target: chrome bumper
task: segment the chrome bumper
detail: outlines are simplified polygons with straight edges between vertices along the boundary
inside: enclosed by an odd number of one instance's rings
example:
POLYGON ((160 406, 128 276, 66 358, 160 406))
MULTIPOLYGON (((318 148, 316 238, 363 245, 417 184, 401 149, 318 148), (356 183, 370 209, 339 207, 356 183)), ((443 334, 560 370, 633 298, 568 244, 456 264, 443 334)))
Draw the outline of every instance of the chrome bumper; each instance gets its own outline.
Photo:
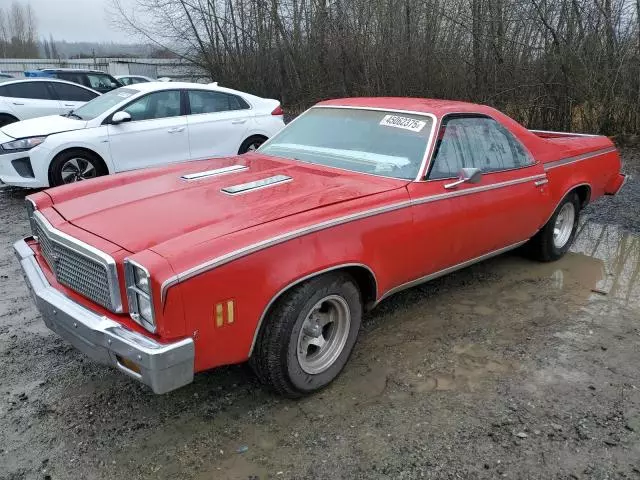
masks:
POLYGON ((28 286, 46 325, 81 351, 98 362, 115 367, 131 377, 151 387, 155 393, 165 393, 192 382, 194 373, 194 344, 191 338, 168 344, 161 344, 152 339, 127 328, 115 321, 96 313, 73 301, 50 285, 38 263, 33 252, 24 240, 14 243, 14 250, 19 260, 28 286), (122 363, 133 362, 141 372, 139 373, 129 368, 122 363))

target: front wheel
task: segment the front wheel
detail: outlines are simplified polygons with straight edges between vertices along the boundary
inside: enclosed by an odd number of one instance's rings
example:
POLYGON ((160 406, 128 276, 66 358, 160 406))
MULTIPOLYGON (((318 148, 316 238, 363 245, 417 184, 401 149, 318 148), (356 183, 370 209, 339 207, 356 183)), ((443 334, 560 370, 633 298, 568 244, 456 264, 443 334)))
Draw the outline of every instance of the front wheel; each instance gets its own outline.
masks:
POLYGON ((361 296, 358 287, 349 275, 341 273, 330 273, 307 281, 286 292, 270 309, 261 327, 250 363, 261 382, 280 394, 292 398, 297 398, 317 391, 325 387, 337 377, 345 365, 352 351, 357 338, 361 322, 362 310, 361 296))
POLYGON ((107 174, 108 172, 101 159, 96 155, 84 150, 70 150, 59 154, 54 159, 50 168, 50 182, 51 186, 58 186, 90 179, 107 174))
POLYGON ((562 257, 569 249, 576 235, 579 218, 580 208, 580 201, 576 192, 570 192, 562 201, 552 216, 542 229, 528 243, 529 250, 533 257, 541 261, 548 262, 556 260, 562 257))

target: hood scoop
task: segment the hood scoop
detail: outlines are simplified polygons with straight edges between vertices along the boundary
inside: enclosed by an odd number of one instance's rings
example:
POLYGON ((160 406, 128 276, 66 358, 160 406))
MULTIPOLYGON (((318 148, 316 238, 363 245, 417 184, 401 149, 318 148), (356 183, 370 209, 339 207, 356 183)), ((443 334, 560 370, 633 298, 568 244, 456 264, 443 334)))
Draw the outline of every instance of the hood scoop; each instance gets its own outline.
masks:
POLYGON ((249 167, 244 165, 232 165, 226 167, 183 175, 179 178, 189 181, 197 180, 210 177, 218 176, 226 174, 248 170, 249 167))
POLYGON ((291 177, 284 175, 274 175, 276 176, 269 177, 246 183, 225 187, 221 189, 222 192, 231 195, 236 195, 246 193, 252 191, 269 187, 288 182, 292 180, 291 177))

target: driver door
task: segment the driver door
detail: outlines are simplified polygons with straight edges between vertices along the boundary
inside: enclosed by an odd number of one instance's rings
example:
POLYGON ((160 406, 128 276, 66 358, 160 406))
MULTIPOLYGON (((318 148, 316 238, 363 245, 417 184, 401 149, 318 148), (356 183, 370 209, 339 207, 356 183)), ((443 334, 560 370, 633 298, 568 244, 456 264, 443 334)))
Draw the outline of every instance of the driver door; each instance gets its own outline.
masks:
POLYGON ((417 259, 417 266, 423 275, 437 272, 488 256, 514 246, 534 235, 544 222, 548 211, 549 193, 543 167, 533 159, 523 146, 506 128, 490 117, 478 115, 450 115, 443 119, 426 181, 411 183, 408 188, 414 204, 413 209, 416 237, 424 240, 425 255, 417 259), (453 185, 461 168, 478 168, 481 172, 480 182, 453 185))
POLYGON ((121 110, 131 115, 131 121, 115 125, 109 123, 108 130, 110 149, 113 162, 117 171, 123 171, 189 160, 189 141, 186 117, 184 113, 180 90, 165 90, 167 91, 154 92, 137 99, 121 110))

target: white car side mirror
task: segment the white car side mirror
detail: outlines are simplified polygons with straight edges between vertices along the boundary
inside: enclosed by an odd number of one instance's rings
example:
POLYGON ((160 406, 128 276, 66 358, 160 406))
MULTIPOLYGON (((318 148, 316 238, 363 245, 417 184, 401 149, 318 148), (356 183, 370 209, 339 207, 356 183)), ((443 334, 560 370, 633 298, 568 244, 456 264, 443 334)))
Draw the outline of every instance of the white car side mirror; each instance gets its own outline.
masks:
POLYGON ((130 122, 132 119, 130 114, 124 111, 117 111, 113 116, 111 120, 111 123, 115 125, 127 122, 130 122))

